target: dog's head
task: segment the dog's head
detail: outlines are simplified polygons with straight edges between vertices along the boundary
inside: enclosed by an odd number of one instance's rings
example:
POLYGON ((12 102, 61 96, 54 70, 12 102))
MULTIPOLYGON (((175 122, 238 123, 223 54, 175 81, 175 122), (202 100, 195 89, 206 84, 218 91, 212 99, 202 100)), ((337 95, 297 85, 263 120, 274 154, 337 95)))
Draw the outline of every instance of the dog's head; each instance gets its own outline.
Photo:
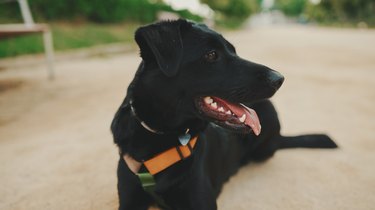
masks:
POLYGON ((176 21, 167 21, 149 25, 139 28, 136 32, 135 39, 140 48, 140 52, 143 59, 143 70, 134 89, 134 95, 136 106, 143 107, 142 118, 149 118, 148 121, 152 123, 154 127, 158 127, 160 123, 164 123, 166 127, 190 127, 189 123, 199 120, 205 122, 209 121, 226 128, 248 134, 252 129, 257 136, 260 131, 260 123, 255 111, 249 107, 253 102, 270 97, 276 92, 283 82, 283 76, 270 68, 243 59, 238 56, 233 45, 222 36, 204 25, 181 20, 176 21), (155 111, 162 121, 156 121, 146 115, 155 115, 155 111))

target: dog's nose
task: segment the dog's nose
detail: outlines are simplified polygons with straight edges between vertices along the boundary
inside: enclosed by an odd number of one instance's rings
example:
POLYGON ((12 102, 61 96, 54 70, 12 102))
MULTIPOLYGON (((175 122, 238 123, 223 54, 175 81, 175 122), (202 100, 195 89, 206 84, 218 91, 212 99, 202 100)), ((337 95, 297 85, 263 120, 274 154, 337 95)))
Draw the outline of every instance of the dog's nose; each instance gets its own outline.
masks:
POLYGON ((279 73, 280 72, 275 71, 271 71, 268 78, 271 86, 276 89, 276 90, 280 88, 284 81, 284 76, 279 73))

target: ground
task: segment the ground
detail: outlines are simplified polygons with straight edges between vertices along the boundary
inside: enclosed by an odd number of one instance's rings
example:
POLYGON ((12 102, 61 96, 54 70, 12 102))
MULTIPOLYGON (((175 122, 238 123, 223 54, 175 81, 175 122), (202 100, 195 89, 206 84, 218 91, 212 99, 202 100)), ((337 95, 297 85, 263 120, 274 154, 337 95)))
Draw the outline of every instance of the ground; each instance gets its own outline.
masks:
MULTIPOLYGON (((329 134, 341 148, 334 150, 317 150, 299 149, 279 151, 273 158, 263 164, 250 164, 239 171, 225 186, 218 200, 219 209, 224 210, 264 209, 268 210, 287 209, 293 210, 308 209, 330 210, 335 209, 375 209, 375 108, 375 30, 333 29, 295 26, 251 29, 224 34, 236 46, 239 54, 246 59, 265 64, 281 72, 286 78, 285 83, 273 99, 281 119, 283 135, 323 132, 329 134)), ((16 68, 8 68, 0 70, 0 209, 14 210, 65 209, 115 209, 117 205, 116 184, 116 164, 118 157, 117 149, 113 144, 109 128, 113 115, 124 97, 127 86, 132 78, 140 60, 136 52, 124 54, 77 59, 61 60, 56 63, 57 76, 54 81, 46 80, 45 65, 26 65, 16 68)))

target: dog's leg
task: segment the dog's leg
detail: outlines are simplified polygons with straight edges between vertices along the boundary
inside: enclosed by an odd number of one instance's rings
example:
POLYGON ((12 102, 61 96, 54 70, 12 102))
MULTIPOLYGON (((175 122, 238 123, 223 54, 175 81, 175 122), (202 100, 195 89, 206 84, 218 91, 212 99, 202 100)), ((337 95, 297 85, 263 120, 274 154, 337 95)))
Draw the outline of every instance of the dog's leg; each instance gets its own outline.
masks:
POLYGON ((117 173, 118 177, 118 191, 119 199, 120 203, 119 210, 147 210, 152 203, 152 199, 143 189, 140 182, 138 177, 131 172, 127 166, 122 158, 120 158, 118 165, 117 173))
POLYGON ((216 199, 213 192, 212 188, 208 180, 207 176, 202 175, 203 170, 202 168, 200 175, 196 174, 193 174, 184 181, 184 183, 172 189, 168 190, 163 196, 167 204, 171 209, 176 210, 216 210, 217 208, 216 199))
POLYGON ((328 136, 323 134, 311 134, 309 135, 303 135, 290 137, 280 136, 278 139, 279 143, 279 147, 280 149, 287 148, 328 148, 328 149, 332 148, 336 148, 338 147, 334 141, 328 136))
POLYGON ((337 146, 331 138, 326 135, 322 134, 317 134, 303 135, 291 137, 281 136, 280 133, 280 125, 276 110, 270 101, 266 100, 257 103, 253 105, 259 116, 262 126, 262 130, 261 135, 256 138, 256 141, 260 142, 259 144, 259 148, 263 148, 265 150, 269 150, 269 153, 273 153, 275 150, 285 148, 337 148, 337 146))
POLYGON ((259 116, 262 125, 262 129, 261 134, 257 137, 249 136, 246 141, 254 142, 251 143, 246 156, 243 162, 246 163, 250 160, 261 161, 265 160, 272 156, 278 149, 291 148, 336 148, 337 146, 329 136, 322 134, 301 135, 301 136, 290 137, 280 136, 280 125, 278 117, 275 109, 271 102, 267 100, 255 104, 253 104, 254 109, 256 110, 259 116))
POLYGON ((326 148, 328 149, 337 148, 337 146, 331 138, 326 135, 322 134, 312 134, 310 135, 305 135, 290 137, 279 136, 268 139, 259 144, 251 153, 251 159, 257 161, 263 161, 273 156, 273 155, 278 149, 293 148, 318 148, 322 149, 326 148))

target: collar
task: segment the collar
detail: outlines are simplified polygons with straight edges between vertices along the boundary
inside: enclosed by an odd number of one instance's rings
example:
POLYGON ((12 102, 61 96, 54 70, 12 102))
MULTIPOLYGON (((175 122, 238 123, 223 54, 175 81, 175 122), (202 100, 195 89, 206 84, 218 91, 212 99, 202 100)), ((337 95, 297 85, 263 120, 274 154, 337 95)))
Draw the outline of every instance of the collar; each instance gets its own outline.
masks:
MULTIPOLYGON (((133 115, 140 123, 144 128, 152 133, 157 134, 163 134, 166 132, 155 130, 157 129, 152 128, 148 125, 142 120, 141 120, 137 114, 135 109, 133 105, 133 101, 131 99, 129 103, 130 104, 131 112, 133 115)), ((188 127, 185 131, 185 135, 186 134, 189 132, 189 128, 188 127)))
POLYGON ((143 164, 150 174, 154 175, 162 171, 178 162, 187 158, 192 155, 195 146, 198 138, 198 136, 194 136, 196 137, 191 138, 187 144, 174 147, 162 152, 148 160, 140 162, 132 158, 129 154, 124 154, 123 158, 125 162, 133 173, 138 174, 140 168, 143 164))
POLYGON ((145 122, 140 119, 136 113, 135 108, 133 106, 133 101, 131 100, 129 104, 130 104, 131 111, 133 115, 140 123, 145 129, 153 133, 158 134, 163 134, 163 132, 157 130, 152 128, 145 123, 145 122))

